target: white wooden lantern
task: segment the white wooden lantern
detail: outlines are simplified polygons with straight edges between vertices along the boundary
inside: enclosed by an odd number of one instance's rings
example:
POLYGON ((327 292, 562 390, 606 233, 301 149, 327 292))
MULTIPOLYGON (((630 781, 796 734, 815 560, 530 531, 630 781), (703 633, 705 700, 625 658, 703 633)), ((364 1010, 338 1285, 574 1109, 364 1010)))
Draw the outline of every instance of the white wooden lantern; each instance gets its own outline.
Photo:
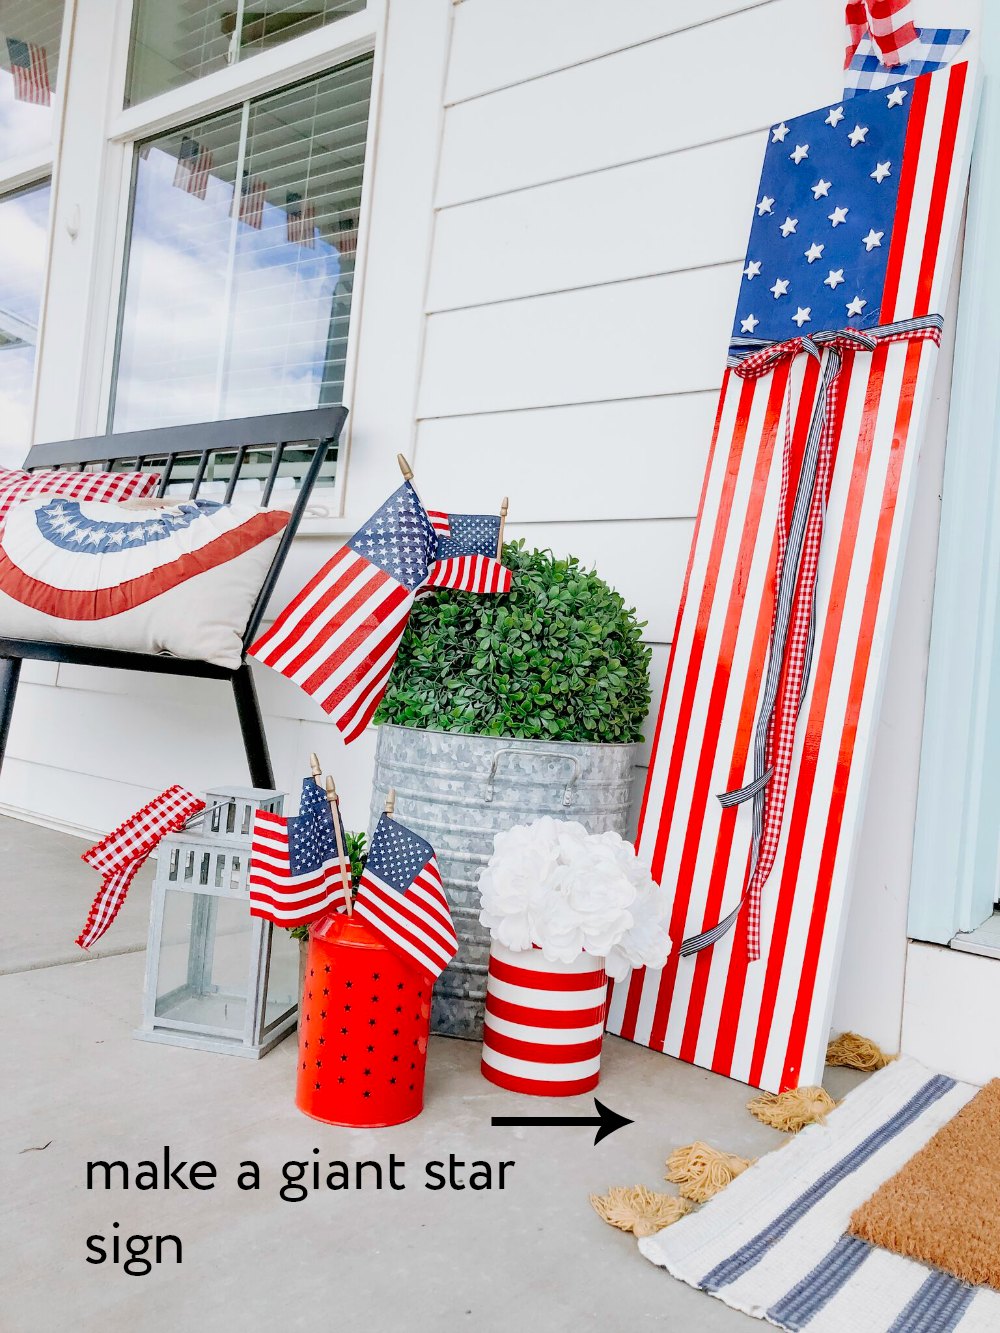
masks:
POLYGON ((206 809, 160 843, 152 897, 144 993, 143 1024, 134 1034, 141 1039, 257 1058, 269 1051, 295 1027, 298 1007, 298 943, 285 932, 250 914, 248 881, 253 817, 257 808, 279 813, 284 794, 266 789, 222 788, 206 793, 206 809))

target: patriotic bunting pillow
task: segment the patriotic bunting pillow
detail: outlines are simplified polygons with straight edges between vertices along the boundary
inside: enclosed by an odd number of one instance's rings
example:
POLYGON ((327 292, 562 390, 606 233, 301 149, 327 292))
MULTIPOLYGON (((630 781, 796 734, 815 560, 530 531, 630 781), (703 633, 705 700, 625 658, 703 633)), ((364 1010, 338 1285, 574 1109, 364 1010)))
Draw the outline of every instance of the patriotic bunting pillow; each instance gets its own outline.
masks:
POLYGON ((12 505, 24 500, 44 495, 60 495, 85 501, 99 501, 114 502, 147 497, 153 494, 159 481, 159 474, 140 472, 107 473, 101 472, 40 471, 32 473, 20 470, 0 468, 0 529, 12 505))
POLYGON ((242 635, 290 514, 285 509, 260 509, 205 501, 185 502, 151 509, 41 496, 13 506, 0 533, 0 636, 190 658, 236 669, 242 659, 242 635))

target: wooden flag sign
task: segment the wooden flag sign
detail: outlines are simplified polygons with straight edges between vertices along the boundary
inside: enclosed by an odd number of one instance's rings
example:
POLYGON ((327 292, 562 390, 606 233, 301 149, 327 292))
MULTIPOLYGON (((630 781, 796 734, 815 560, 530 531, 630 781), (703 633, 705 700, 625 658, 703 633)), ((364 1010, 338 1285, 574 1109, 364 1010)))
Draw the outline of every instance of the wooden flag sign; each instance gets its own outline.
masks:
POLYGON ((780 123, 770 132, 705 482, 656 732, 637 845, 659 881, 673 892, 672 955, 663 971, 638 970, 614 988, 607 1027, 614 1033, 756 1086, 777 1090, 820 1081, 892 617, 968 173, 976 102, 973 70, 964 63, 780 123))

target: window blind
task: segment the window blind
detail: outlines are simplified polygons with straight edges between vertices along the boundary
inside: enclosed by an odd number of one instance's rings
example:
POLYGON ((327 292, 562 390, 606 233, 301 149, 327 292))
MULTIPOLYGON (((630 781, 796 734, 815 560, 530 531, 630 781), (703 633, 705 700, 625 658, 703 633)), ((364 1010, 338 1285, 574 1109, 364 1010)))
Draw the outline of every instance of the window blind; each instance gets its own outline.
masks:
POLYGON ((256 52, 270 48, 365 8, 365 0, 247 0, 241 13, 236 0, 135 0, 125 105, 131 105, 168 90, 179 87, 256 52))
POLYGON ((343 396, 373 62, 368 55, 330 73, 145 142, 137 147, 131 203, 127 272, 121 307, 112 412, 114 431, 306 408, 339 401, 343 396))

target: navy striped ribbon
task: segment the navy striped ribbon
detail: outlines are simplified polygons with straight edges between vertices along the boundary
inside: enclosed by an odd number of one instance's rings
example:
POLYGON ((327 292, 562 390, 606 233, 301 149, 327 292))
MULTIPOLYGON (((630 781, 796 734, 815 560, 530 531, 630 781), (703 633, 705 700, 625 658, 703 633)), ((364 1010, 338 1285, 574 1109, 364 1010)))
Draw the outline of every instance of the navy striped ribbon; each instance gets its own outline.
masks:
MULTIPOLYGON (((841 371, 844 352, 873 351, 881 344, 929 337, 938 342, 943 325, 942 316, 935 314, 860 330, 825 331, 781 342, 733 338, 727 364, 745 377, 763 375, 785 361, 804 353, 821 362, 822 372, 810 422, 803 460, 795 495, 784 556, 778 578, 763 697, 755 728, 753 778, 744 787, 719 795, 718 800, 726 808, 753 800, 753 841, 747 886, 737 906, 716 925, 684 940, 678 949, 681 956, 691 955, 711 946, 734 926, 747 899, 757 867, 764 830, 766 791, 774 772, 767 764, 768 740, 784 664, 795 596, 798 589, 808 516, 813 503, 819 467, 822 439, 835 382, 841 371)), ((809 619, 802 686, 797 707, 801 709, 810 676, 815 638, 815 585, 809 619)))

